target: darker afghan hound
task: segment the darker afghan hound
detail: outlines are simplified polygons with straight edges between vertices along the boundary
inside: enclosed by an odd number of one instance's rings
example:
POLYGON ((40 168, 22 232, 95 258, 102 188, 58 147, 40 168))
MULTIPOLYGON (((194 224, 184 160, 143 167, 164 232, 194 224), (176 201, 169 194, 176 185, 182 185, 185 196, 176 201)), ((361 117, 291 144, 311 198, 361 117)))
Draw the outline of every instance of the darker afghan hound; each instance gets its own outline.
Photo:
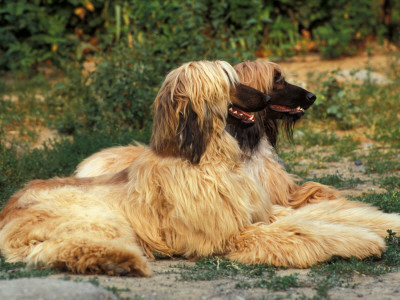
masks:
POLYGON ((58 178, 32 181, 23 189, 13 195, 0 213, 0 250, 9 263, 21 261, 33 265, 64 268, 72 272, 118 274, 147 276, 152 273, 144 256, 152 257, 155 252, 171 256, 180 255, 190 258, 214 255, 221 255, 241 263, 265 263, 278 266, 307 267, 317 262, 327 260, 334 255, 363 258, 381 254, 385 247, 380 231, 385 230, 388 222, 396 229, 400 229, 400 216, 382 213, 371 207, 345 204, 334 220, 331 215, 325 216, 329 221, 322 220, 326 208, 313 204, 297 210, 283 207, 277 208, 275 213, 267 194, 243 162, 242 152, 236 140, 225 130, 228 111, 232 105, 246 112, 264 109, 268 99, 263 93, 240 84, 235 70, 224 61, 187 63, 168 74, 155 100, 153 133, 150 146, 145 148, 131 166, 119 173, 90 178, 58 178), (362 220, 368 214, 368 220, 362 220))

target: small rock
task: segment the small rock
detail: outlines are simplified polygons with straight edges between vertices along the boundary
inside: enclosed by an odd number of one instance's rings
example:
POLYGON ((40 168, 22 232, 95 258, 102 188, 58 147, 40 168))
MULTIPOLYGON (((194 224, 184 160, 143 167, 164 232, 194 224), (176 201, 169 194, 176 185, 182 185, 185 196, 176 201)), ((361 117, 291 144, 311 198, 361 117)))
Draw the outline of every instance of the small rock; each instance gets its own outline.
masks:
POLYGON ((362 146, 364 148, 369 148, 373 147, 373 144, 371 143, 363 143, 362 146))
POLYGON ((279 156, 275 156, 275 160, 286 170, 287 168, 285 163, 279 156))
POLYGON ((362 165, 362 161, 358 160, 355 160, 354 163, 357 167, 358 166, 362 165))
POLYGON ((352 80, 350 81, 369 82, 384 85, 392 83, 393 82, 384 75, 376 72, 372 72, 369 70, 363 69, 359 69, 361 70, 354 71, 344 70, 338 73, 339 77, 338 80, 341 81, 345 80, 347 81, 352 80))
POLYGON ((300 130, 295 130, 293 134, 293 136, 295 139, 304 137, 305 136, 304 132, 303 132, 300 130))
POLYGON ((84 282, 63 281, 59 279, 41 278, 21 278, 23 279, 6 280, 0 281, 0 299, 4 300, 9 299, 21 300, 26 299, 59 300, 68 300, 72 299, 77 300, 116 300, 117 298, 110 292, 100 287, 84 282))
POLYGON ((358 293, 357 296, 358 297, 363 297, 363 294, 362 293, 358 293))

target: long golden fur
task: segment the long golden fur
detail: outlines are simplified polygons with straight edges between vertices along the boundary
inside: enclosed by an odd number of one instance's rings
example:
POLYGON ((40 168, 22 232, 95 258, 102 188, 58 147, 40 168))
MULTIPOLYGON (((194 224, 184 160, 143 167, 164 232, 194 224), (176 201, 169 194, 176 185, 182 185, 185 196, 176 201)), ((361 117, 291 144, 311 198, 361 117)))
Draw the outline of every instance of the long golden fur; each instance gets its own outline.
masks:
POLYGON ((225 131, 228 106, 234 97, 233 91, 238 87, 236 73, 226 62, 190 62, 171 72, 166 78, 155 100, 154 125, 150 147, 145 147, 132 165, 119 173, 91 178, 60 178, 33 181, 12 197, 0 213, 0 248, 7 261, 66 268, 72 272, 119 274, 147 276, 151 274, 145 255, 151 258, 154 252, 172 256, 177 254, 192 258, 214 255, 221 255, 241 263, 266 263, 277 266, 306 267, 335 255, 362 258, 372 255, 380 255, 385 248, 383 236, 386 229, 400 230, 400 216, 381 213, 374 208, 348 201, 334 200, 294 210, 283 206, 272 206, 268 195, 243 163, 242 153, 236 140, 225 131), (199 150, 193 146, 199 140, 206 144, 199 150), (189 130, 200 138, 195 140, 189 130), (336 218, 336 210, 341 217, 336 218))
MULTIPOLYGON (((248 169, 260 182, 268 194, 272 204, 275 204, 297 208, 308 203, 314 203, 330 199, 337 199, 340 193, 328 186, 313 182, 307 182, 300 186, 296 184, 297 178, 286 172, 282 166, 276 161, 276 153, 270 142, 271 139, 276 139, 277 129, 275 124, 271 122, 271 112, 268 111, 263 114, 257 114, 257 122, 261 122, 263 132, 258 139, 258 143, 254 150, 247 147, 241 147, 244 152, 243 159, 248 169)), ((143 145, 131 145, 129 146, 122 146, 105 149, 87 158, 79 164, 75 172, 75 176, 80 177, 89 177, 118 172, 130 166, 145 148, 143 145)), ((269 95, 279 88, 284 89, 284 86, 280 87, 279 84, 275 84, 276 74, 285 75, 283 70, 278 64, 264 61, 259 60, 251 62, 247 61, 239 64, 234 67, 238 74, 240 82, 269 95)), ((231 126, 232 130, 235 131, 235 126, 231 126)))

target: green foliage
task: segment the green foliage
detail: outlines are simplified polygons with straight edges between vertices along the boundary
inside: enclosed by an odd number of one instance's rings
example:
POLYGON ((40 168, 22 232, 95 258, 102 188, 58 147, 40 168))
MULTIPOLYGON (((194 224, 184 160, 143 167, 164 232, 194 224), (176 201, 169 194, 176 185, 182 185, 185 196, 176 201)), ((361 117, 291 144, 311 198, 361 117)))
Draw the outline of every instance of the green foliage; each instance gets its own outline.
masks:
POLYGON ((252 282, 241 282, 236 285, 237 288, 264 288, 275 291, 283 291, 295 287, 299 287, 303 285, 298 281, 297 274, 293 274, 285 276, 277 276, 273 274, 269 274, 266 278, 252 282))
POLYGON ((320 297, 324 299, 329 298, 328 292, 330 288, 337 286, 351 286, 351 280, 355 274, 356 275, 378 276, 389 272, 396 271, 400 265, 400 238, 395 235, 397 234, 388 229, 388 235, 385 239, 387 248, 380 259, 374 258, 368 258, 361 261, 353 257, 349 259, 345 259, 338 257, 333 257, 330 261, 312 266, 309 275, 315 283, 314 288, 317 292, 317 297, 320 297))
POLYGON ((58 270, 45 268, 41 269, 32 269, 28 268, 22 263, 16 263, 14 264, 5 262, 4 258, 0 256, 0 280, 7 280, 19 278, 32 277, 43 277, 60 272, 58 270))
POLYGON ((120 127, 135 129, 149 130, 152 117, 152 111, 151 107, 163 76, 166 72, 160 59, 150 56, 135 56, 132 49, 128 47, 121 47, 114 50, 111 55, 106 57, 99 62, 97 69, 86 78, 82 76, 80 72, 72 71, 67 81, 55 85, 52 96, 55 100, 52 104, 52 111, 62 116, 55 121, 55 126, 60 132, 70 134, 79 129, 93 131, 107 129, 111 131, 118 131, 120 127))
POLYGON ((362 179, 356 178, 343 178, 342 174, 337 173, 337 174, 328 175, 323 177, 314 177, 311 179, 306 179, 311 181, 318 182, 325 185, 333 186, 336 188, 344 188, 348 189, 349 188, 353 188, 359 184, 363 183, 362 179))
POLYGON ((310 147, 318 145, 321 146, 328 146, 333 145, 339 142, 339 139, 334 132, 318 131, 314 131, 308 128, 304 128, 303 130, 299 131, 298 135, 296 132, 294 132, 296 143, 300 144, 306 147, 310 147))
POLYGON ((329 26, 324 21, 324 26, 320 26, 315 29, 314 34, 320 44, 320 48, 323 56, 331 58, 357 53, 359 43, 368 36, 377 36, 381 37, 385 29, 379 22, 379 2, 375 1, 364 1, 360 2, 340 0, 338 1, 329 1, 323 8, 324 14, 319 20, 323 21, 324 19, 329 18, 329 26), (328 14, 333 11, 330 15, 328 14))
POLYGON ((266 265, 245 265, 234 262, 218 257, 213 257, 204 259, 197 261, 195 266, 175 265, 172 267, 181 269, 180 276, 180 280, 214 280, 228 277, 241 279, 236 285, 236 288, 251 288, 255 287, 271 289, 275 291, 286 290, 291 287, 298 287, 302 285, 297 278, 297 274, 294 274, 286 276, 278 276, 276 273, 276 268, 266 265), (258 280, 247 280, 252 278, 262 278, 258 280))
POLYGON ((337 57, 341 55, 354 54, 367 38, 376 37, 381 40, 390 32, 394 41, 400 40, 396 31, 400 23, 399 15, 396 9, 397 3, 393 9, 391 25, 381 23, 379 2, 371 0, 353 1, 294 0, 276 1, 271 2, 258 0, 247 1, 233 0, 214 1, 204 0, 198 1, 186 0, 182 1, 172 0, 165 1, 155 0, 146 1, 72 0, 63 0, 59 1, 45 0, 32 1, 24 0, 11 1, 0 0, 0 52, 3 54, 0 59, 0 69, 27 70, 45 61, 64 68, 68 59, 82 60, 86 54, 109 49, 118 45, 125 38, 148 47, 167 64, 169 60, 174 61, 188 52, 202 53, 201 58, 205 58, 217 48, 224 57, 238 56, 261 49, 272 55, 286 56, 310 50, 319 51, 326 57, 337 57), (173 52, 171 57, 167 50, 172 46, 181 49, 173 52))
POLYGON ((259 277, 264 275, 265 273, 270 274, 274 274, 276 268, 266 265, 247 265, 241 264, 234 262, 218 257, 207 257, 197 261, 195 266, 175 265, 173 267, 181 269, 183 271, 180 274, 182 280, 214 280, 219 278, 228 277, 235 277, 239 275, 249 277, 259 277))
POLYGON ((400 177, 394 176, 386 176, 381 182, 381 187, 388 189, 392 189, 390 190, 396 189, 400 189, 400 177))
POLYGON ((375 193, 367 194, 360 197, 355 197, 354 200, 363 202, 370 203, 375 206, 376 206, 385 212, 391 213, 395 212, 399 213, 400 211, 400 192, 398 191, 393 190, 388 192, 379 194, 375 193))
POLYGON ((104 22, 103 18, 100 13, 106 1, 98 1, 95 6, 85 8, 90 1, 82 0, 64 0, 55 2, 51 0, 45 0, 35 1, 23 0, 13 1, 1 0, 0 17, 0 51, 4 53, 0 57, 0 69, 26 69, 41 62, 48 60, 59 65, 65 62, 65 58, 81 58, 83 48, 94 49, 93 45, 89 44, 89 40, 97 35, 97 32, 104 30, 101 26, 104 22), (77 8, 81 8, 84 15, 79 16, 76 12, 77 8))
POLYGON ((366 173, 374 173, 383 174, 392 172, 400 170, 400 162, 398 158, 399 152, 397 149, 392 150, 383 152, 376 148, 374 148, 362 159, 367 161, 364 163, 366 167, 366 173))
POLYGON ((322 81, 320 88, 316 93, 318 101, 313 105, 310 111, 313 115, 313 117, 320 119, 325 119, 330 118, 336 121, 336 123, 340 129, 351 129, 356 124, 354 118, 361 110, 358 104, 358 99, 355 93, 355 90, 351 88, 347 88, 344 84, 339 83, 336 76, 340 70, 334 70, 336 71, 331 71, 328 78, 322 81))
POLYGON ((396 233, 391 230, 388 230, 388 236, 384 238, 387 245, 387 249, 383 255, 382 258, 382 263, 386 266, 392 268, 396 270, 400 265, 400 237, 396 236, 396 233))

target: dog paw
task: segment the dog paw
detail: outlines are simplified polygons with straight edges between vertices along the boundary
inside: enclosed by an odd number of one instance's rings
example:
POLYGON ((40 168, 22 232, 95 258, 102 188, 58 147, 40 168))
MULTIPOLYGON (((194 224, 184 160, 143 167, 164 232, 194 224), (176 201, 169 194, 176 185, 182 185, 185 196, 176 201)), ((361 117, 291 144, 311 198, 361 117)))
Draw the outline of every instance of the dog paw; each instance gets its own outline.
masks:
POLYGON ((131 268, 129 266, 125 265, 117 265, 113 263, 107 263, 103 264, 102 268, 107 275, 114 276, 118 276, 131 275, 131 273, 133 274, 134 272, 131 272, 131 268))

